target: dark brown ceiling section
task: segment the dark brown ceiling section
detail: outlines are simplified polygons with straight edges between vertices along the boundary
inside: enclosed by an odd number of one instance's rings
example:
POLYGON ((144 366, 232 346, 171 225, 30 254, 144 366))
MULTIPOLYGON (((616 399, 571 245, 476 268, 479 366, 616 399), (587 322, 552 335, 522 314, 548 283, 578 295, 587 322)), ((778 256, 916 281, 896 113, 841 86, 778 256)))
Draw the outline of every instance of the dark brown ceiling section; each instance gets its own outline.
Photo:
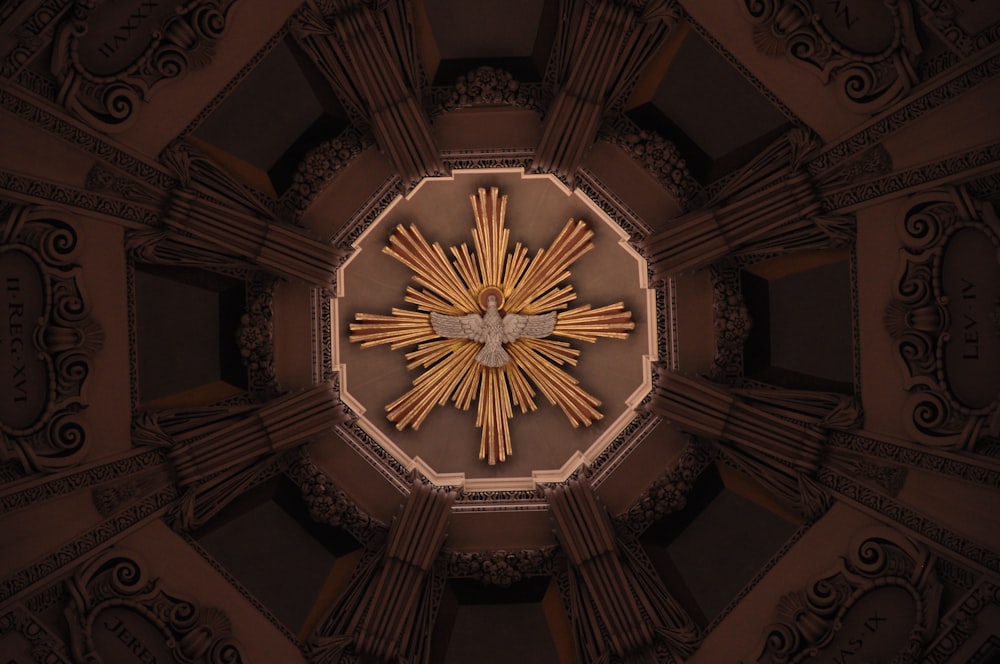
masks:
POLYGON ((994 357, 996 202, 1000 196, 999 9, 985 2, 736 1, 726 8, 683 0, 378 0, 203 0, 180 8, 19 0, 0 6, 0 154, 0 354, 10 360, 4 395, 32 389, 54 403, 30 430, 12 428, 0 412, 0 658, 44 661, 505 662, 779 662, 828 657, 841 661, 989 662, 997 657, 1000 444, 994 374, 978 359, 994 357), (420 432, 396 432, 382 410, 418 376, 398 350, 361 349, 347 340, 356 313, 402 307, 410 273, 380 253, 396 223, 415 223, 443 247, 469 240, 469 193, 498 183, 506 189, 513 238, 535 250, 570 216, 592 224, 597 248, 572 267, 579 302, 624 300, 638 326, 628 340, 599 341, 567 372, 600 397, 607 420, 576 430, 550 404, 514 420, 515 454, 506 467, 478 465, 474 416, 444 404, 420 432), (53 304, 39 320, 23 320, 20 284, 38 273, 53 304), (20 343, 49 371, 46 385, 28 385, 20 343), (954 394, 963 366, 975 377, 976 408, 954 394))

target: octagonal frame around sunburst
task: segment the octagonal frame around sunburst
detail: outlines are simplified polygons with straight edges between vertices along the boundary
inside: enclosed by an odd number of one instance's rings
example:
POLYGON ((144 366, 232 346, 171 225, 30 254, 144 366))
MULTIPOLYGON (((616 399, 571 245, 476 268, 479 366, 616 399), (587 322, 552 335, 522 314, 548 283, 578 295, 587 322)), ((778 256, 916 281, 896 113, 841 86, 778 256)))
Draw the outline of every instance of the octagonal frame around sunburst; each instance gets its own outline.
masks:
POLYGON ((570 219, 552 243, 529 259, 527 249, 518 242, 509 254, 509 229, 505 228, 506 198, 495 186, 488 192, 482 187, 471 198, 477 228, 472 231, 475 254, 464 244, 450 249, 454 261, 450 261, 439 244, 428 244, 415 225, 397 227, 383 251, 411 269, 419 289, 408 285, 404 300, 416 306, 418 311, 393 308, 390 316, 358 313, 349 338, 365 347, 387 344, 393 349, 416 345, 417 349, 406 354, 409 369, 425 368, 408 392, 386 406, 387 416, 397 429, 418 428, 434 407, 452 401, 462 410, 468 410, 474 398, 478 403, 476 426, 482 430, 479 458, 492 465, 513 453, 508 424, 516 405, 523 413, 537 409, 534 386, 554 405, 559 406, 574 428, 601 419, 600 401, 579 386, 578 381, 560 367, 575 364, 580 351, 553 339, 520 338, 506 346, 511 359, 502 367, 485 367, 474 360, 481 344, 467 339, 443 339, 435 333, 430 322, 430 311, 450 315, 483 314, 482 295, 488 288, 502 291, 505 312, 529 315, 558 310, 553 336, 592 342, 600 337, 624 339, 635 326, 622 301, 593 310, 589 305, 565 310, 577 296, 571 285, 559 286, 570 277, 569 267, 592 247, 593 233, 584 222, 570 219))

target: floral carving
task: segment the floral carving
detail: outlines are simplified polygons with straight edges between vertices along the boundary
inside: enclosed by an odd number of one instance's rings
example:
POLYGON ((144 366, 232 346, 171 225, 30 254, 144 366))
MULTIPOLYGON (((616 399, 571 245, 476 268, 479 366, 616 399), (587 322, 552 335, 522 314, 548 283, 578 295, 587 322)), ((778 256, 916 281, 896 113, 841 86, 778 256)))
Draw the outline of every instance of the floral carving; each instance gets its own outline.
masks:
POLYGON ((324 141, 309 151, 297 167, 291 186, 282 197, 281 202, 294 216, 300 216, 327 184, 335 178, 357 155, 375 144, 372 136, 351 126, 334 139, 324 141))
POLYGON ((517 81, 510 72, 484 65, 457 78, 454 86, 436 91, 434 104, 431 110, 432 114, 479 106, 496 106, 500 105, 524 108, 541 112, 542 108, 539 100, 540 90, 539 86, 524 85, 517 81))
POLYGON ((738 268, 713 266, 711 270, 713 290, 713 325, 716 343, 714 359, 714 375, 719 380, 735 380, 743 376, 743 364, 744 346, 754 324, 743 299, 738 268))
POLYGON ((275 375, 273 337, 273 279, 266 282, 254 280, 247 282, 247 311, 241 316, 236 340, 240 353, 249 375, 249 392, 265 400, 277 397, 279 390, 275 375))
POLYGON ((615 518, 616 526, 637 537, 656 521, 670 513, 683 510, 686 505, 686 499, 696 480, 712 461, 712 454, 704 444, 692 442, 682 454, 673 468, 652 483, 627 511, 615 518))
POLYGON ((557 548, 553 546, 541 549, 524 549, 516 551, 499 550, 479 552, 446 551, 443 555, 446 560, 448 576, 452 578, 470 578, 480 581, 485 585, 493 585, 506 588, 528 576, 544 576, 552 573, 557 548))
POLYGON ((698 185, 691 174, 684 159, 675 145, 654 131, 647 131, 635 125, 624 116, 620 116, 612 126, 605 129, 608 139, 627 153, 666 189, 674 195, 684 206, 696 192, 698 185))
POLYGON ((344 528, 361 543, 378 543, 384 539, 388 531, 387 526, 362 510, 347 493, 337 488, 320 468, 311 462, 306 451, 302 450, 290 466, 288 476, 298 483, 311 517, 316 521, 344 528))

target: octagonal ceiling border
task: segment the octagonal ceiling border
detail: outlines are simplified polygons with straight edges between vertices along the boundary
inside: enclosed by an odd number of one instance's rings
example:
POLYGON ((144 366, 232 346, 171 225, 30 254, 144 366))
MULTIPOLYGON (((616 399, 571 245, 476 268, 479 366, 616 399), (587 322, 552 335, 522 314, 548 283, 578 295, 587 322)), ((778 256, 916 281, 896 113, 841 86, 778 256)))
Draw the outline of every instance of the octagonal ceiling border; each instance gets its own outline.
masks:
MULTIPOLYGON (((646 308, 653 311, 646 324, 649 343, 644 359, 642 385, 627 399, 626 408, 607 430, 585 452, 575 451, 561 467, 532 472, 530 476, 511 478, 466 478, 464 473, 438 473, 417 455, 410 457, 373 426, 350 425, 337 427, 337 436, 398 489, 405 492, 415 471, 436 486, 463 486, 463 492, 456 509, 545 509, 537 494, 537 485, 567 482, 586 466, 595 486, 601 484, 646 438, 659 422, 658 418, 640 410, 639 406, 649 396, 657 363, 668 368, 676 367, 676 299, 672 281, 652 283, 648 271, 640 277, 640 288, 647 292, 646 308)), ((629 242, 645 234, 646 227, 624 203, 608 191, 592 173, 585 173, 577 190, 573 191, 553 175, 525 173, 525 160, 533 151, 525 149, 505 149, 489 152, 480 150, 447 154, 453 170, 451 176, 424 179, 404 198, 409 199, 428 181, 450 181, 465 172, 517 174, 524 179, 547 178, 569 197, 573 195, 620 238, 618 242, 642 267, 644 259, 629 242), (454 168, 460 165, 473 168, 454 168)), ((317 336, 325 346, 315 358, 327 366, 316 366, 314 374, 343 379, 345 389, 347 374, 339 363, 337 319, 337 298, 323 298, 318 304, 317 336)), ((353 249, 404 197, 398 194, 389 198, 380 188, 343 228, 338 237, 340 246, 349 243, 353 249)), ((344 389, 345 401, 355 413, 363 414, 364 408, 344 389)), ((343 270, 351 261, 350 257, 339 267, 337 297, 342 297, 343 270)))

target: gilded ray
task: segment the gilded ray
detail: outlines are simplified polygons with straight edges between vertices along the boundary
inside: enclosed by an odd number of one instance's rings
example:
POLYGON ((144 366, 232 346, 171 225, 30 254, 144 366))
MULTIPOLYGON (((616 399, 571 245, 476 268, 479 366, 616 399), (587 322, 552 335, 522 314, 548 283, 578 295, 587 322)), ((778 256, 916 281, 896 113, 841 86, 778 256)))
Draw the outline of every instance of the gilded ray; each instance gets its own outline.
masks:
MULTIPOLYGON (((594 343, 598 338, 625 339, 636 324, 621 302, 594 309, 589 304, 566 310, 577 295, 572 285, 562 283, 570 278, 570 266, 593 247, 593 233, 584 222, 570 219, 550 245, 531 256, 519 242, 508 252, 510 233, 505 224, 507 199, 494 187, 488 192, 481 187, 471 199, 475 222, 472 237, 474 251, 465 243, 449 249, 451 261, 439 244, 428 244, 415 225, 397 227, 384 251, 414 271, 414 286, 407 286, 404 301, 416 307, 418 311, 393 308, 390 315, 358 313, 350 328, 350 339, 365 348, 388 344, 392 350, 408 346, 417 346, 405 354, 408 370, 423 370, 412 382, 412 388, 386 406, 387 418, 399 429, 420 427, 434 407, 452 401, 460 409, 467 410, 477 401, 476 426, 482 430, 479 457, 491 464, 504 461, 513 453, 509 425, 515 407, 522 413, 537 410, 537 392, 562 410, 573 427, 587 426, 602 418, 599 400, 581 387, 563 367, 575 367, 581 352, 557 337, 594 343), (554 327, 549 320, 536 336, 522 336, 504 345, 510 358, 504 366, 485 366, 476 359, 483 344, 471 338, 443 338, 437 334, 430 312, 450 316, 484 315, 488 296, 498 299, 496 307, 508 315, 532 316, 558 311, 554 327)), ((475 320, 470 325, 470 335, 475 335, 475 320)))

